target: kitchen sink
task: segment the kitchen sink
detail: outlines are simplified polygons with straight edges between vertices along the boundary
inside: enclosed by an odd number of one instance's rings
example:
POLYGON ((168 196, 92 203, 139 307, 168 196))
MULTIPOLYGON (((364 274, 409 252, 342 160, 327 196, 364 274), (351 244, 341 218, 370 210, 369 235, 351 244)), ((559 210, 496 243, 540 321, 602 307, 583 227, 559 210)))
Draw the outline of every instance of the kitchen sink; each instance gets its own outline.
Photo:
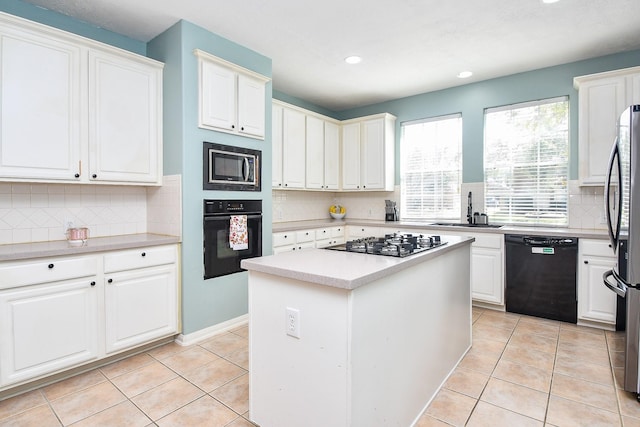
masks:
POLYGON ((472 224, 466 223, 446 222, 437 222, 430 225, 445 226, 467 227, 474 228, 501 228, 502 226, 503 225, 489 224, 472 224))

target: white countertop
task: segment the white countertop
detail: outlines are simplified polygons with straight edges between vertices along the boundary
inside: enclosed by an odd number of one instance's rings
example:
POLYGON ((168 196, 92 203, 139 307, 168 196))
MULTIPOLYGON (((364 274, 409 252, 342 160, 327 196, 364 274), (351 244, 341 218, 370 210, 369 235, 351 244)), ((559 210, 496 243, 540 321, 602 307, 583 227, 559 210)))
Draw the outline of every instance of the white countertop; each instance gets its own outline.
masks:
POLYGON ((418 263, 426 262, 435 258, 442 254, 465 245, 470 245, 475 239, 466 237, 444 235, 440 237, 448 244, 437 248, 402 258, 311 248, 262 257, 242 260, 241 267, 251 271, 256 271, 317 284, 350 290, 387 276, 418 263))
POLYGON ((97 252, 151 246, 180 243, 180 238, 176 236, 172 236, 144 233, 142 234, 132 234, 108 237, 90 238, 84 245, 78 246, 71 245, 67 240, 17 244, 0 245, 0 261, 7 261, 47 257, 70 255, 79 255, 97 252))
POLYGON ((392 228, 396 228, 404 230, 413 229, 419 229, 440 230, 447 233, 463 235, 467 233, 519 234, 523 235, 528 234, 534 235, 555 236, 568 236, 581 238, 608 239, 607 230, 591 229, 544 227, 504 226, 499 228, 487 227, 442 226, 434 225, 429 222, 407 221, 401 221, 391 222, 380 220, 345 219, 337 220, 328 218, 314 220, 273 223, 272 232, 282 232, 306 229, 341 226, 366 226, 392 228))

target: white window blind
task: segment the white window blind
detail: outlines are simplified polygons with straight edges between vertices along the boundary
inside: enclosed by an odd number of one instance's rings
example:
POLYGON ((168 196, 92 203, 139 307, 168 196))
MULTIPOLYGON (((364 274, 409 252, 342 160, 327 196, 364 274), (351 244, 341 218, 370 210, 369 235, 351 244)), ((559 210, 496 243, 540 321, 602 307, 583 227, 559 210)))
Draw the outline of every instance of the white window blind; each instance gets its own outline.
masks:
POLYGON ((456 114, 403 123, 401 127, 401 218, 406 219, 455 220, 460 219, 460 193, 462 162, 461 154, 462 146, 462 114, 456 114))
POLYGON ((484 145, 485 199, 485 207, 491 222, 507 224, 548 225, 568 226, 568 166, 569 162, 568 101, 567 97, 562 97, 489 109, 485 110, 484 145))

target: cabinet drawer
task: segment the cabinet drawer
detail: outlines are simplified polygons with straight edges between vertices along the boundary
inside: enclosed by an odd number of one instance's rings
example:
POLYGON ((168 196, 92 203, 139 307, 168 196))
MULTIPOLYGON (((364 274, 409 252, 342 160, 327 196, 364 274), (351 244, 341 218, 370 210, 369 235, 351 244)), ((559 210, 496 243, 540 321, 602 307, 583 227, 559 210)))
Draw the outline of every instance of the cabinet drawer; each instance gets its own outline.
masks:
POLYGON ((492 248, 497 249, 502 249, 503 245, 504 236, 501 234, 497 235, 491 234, 483 234, 477 233, 479 234, 475 234, 469 235, 475 238, 475 242, 471 245, 474 247, 492 248))
POLYGON ((315 230, 315 239, 318 240, 323 240, 332 237, 331 229, 325 228, 323 229, 319 229, 315 230))
POLYGON ((85 257, 57 258, 41 259, 34 261, 29 261, 0 264, 0 289, 5 289, 15 287, 45 283, 77 278, 92 276, 97 274, 97 256, 87 256, 85 257))
POLYGON ((579 239, 579 251, 580 255, 584 255, 599 256, 615 258, 615 255, 609 241, 607 240, 599 240, 579 239))
POLYGON ((171 264, 176 262, 176 250, 174 246, 161 246, 159 247, 151 247, 127 250, 110 253, 104 256, 104 269, 105 273, 148 267, 167 264, 171 264))
POLYGON ((345 230, 344 227, 334 227, 330 229, 331 231, 331 237, 339 237, 344 238, 345 234, 345 230))
POLYGON ((273 233, 273 247, 285 246, 287 245, 294 244, 296 241, 295 236, 295 232, 282 232, 278 233, 273 233))
POLYGON ((299 243, 314 241, 315 237, 314 231, 312 230, 303 230, 301 231, 297 231, 296 234, 296 242, 299 243))

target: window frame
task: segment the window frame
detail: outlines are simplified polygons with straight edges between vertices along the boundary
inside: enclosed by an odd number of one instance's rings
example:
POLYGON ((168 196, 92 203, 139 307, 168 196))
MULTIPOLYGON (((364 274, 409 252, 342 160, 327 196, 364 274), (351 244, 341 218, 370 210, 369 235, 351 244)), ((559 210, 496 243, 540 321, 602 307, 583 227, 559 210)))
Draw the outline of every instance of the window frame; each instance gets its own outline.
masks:
MULTIPOLYGON (((403 220, 432 221, 459 221, 461 213, 461 192, 463 168, 463 152, 462 148, 463 136, 463 117, 461 112, 448 114, 401 122, 400 162, 401 168, 400 180, 401 186, 401 210, 400 215, 403 220), (458 135, 456 135, 458 151, 454 154, 458 159, 457 168, 444 168, 436 171, 432 168, 428 170, 424 166, 418 170, 412 169, 406 164, 409 160, 405 151, 408 147, 405 132, 411 126, 447 121, 456 119, 459 123, 458 135), (441 178, 430 181, 435 190, 444 188, 446 180, 443 176, 450 173, 456 169, 457 179, 455 184, 456 192, 433 192, 432 199, 433 204, 424 203, 424 192, 419 195, 409 195, 408 175, 414 173, 440 173, 441 178), (413 214, 407 215, 414 210, 409 208, 409 199, 421 197, 420 215, 413 214), (436 206, 440 204, 440 210, 425 215, 429 207, 424 205, 436 206), (451 209, 442 209, 448 203, 452 205, 451 209)), ((424 181, 424 174, 420 185, 428 184, 429 180, 424 181)), ((442 144, 439 140, 436 144, 442 144)))
MULTIPOLYGON (((568 96, 560 96, 488 108, 484 109, 483 139, 484 205, 492 223, 507 225, 561 227, 567 227, 569 223, 569 180, 571 153, 570 124, 570 104, 568 96), (491 176, 508 175, 505 167, 500 168, 487 160, 492 154, 488 147, 488 132, 493 132, 487 127, 488 116, 492 114, 548 105, 564 102, 565 108, 562 127, 549 128, 544 132, 535 132, 531 139, 517 145, 513 141, 507 142, 511 148, 537 148, 537 158, 533 163, 515 162, 510 156, 512 181, 502 181, 504 190, 498 192, 496 184, 490 188, 491 176), (548 143, 562 133, 564 146, 556 152, 549 152, 541 149, 541 145, 548 143), (535 172, 535 180, 528 184, 526 179, 513 177, 518 174, 535 172), (509 206, 508 212, 498 215, 495 209, 496 203, 504 203, 509 206), (529 190, 530 198, 522 190, 526 184, 535 186, 536 190, 529 190), (563 160, 554 162, 552 154, 563 160), (553 169, 564 172, 553 175, 553 169), (495 169, 500 169, 501 173, 495 173, 495 169), (545 209, 545 203, 549 203, 545 209)), ((512 157, 518 150, 510 149, 508 153, 512 157)), ((511 125, 507 122, 504 126, 511 125)))

